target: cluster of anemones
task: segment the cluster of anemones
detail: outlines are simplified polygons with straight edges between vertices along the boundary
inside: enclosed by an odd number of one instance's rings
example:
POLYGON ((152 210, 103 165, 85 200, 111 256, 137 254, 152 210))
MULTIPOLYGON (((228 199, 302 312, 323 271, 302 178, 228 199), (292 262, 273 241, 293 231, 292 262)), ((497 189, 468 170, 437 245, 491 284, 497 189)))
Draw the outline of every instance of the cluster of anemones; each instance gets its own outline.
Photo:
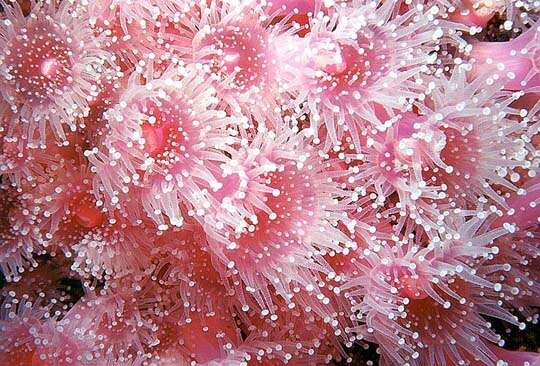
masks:
POLYGON ((336 362, 358 363, 357 354, 376 349, 363 363, 391 365, 540 365, 540 354, 511 350, 494 322, 503 322, 506 331, 537 327, 540 298, 540 65, 540 2, 533 0, 55 0, 0 0, 0 268, 4 278, 0 294, 0 365, 42 365, 317 365, 336 362))

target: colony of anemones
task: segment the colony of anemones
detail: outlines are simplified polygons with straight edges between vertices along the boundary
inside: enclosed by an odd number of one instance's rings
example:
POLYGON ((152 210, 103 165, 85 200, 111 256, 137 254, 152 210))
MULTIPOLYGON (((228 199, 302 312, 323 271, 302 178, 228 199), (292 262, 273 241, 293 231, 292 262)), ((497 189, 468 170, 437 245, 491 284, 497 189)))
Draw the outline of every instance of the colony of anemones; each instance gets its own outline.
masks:
POLYGON ((540 365, 540 357, 530 345, 512 346, 511 334, 537 329, 540 303, 540 150, 540 5, 537 1, 427 0, 274 0, 0 0, 0 365, 42 365, 315 365, 344 363, 374 365, 540 365))

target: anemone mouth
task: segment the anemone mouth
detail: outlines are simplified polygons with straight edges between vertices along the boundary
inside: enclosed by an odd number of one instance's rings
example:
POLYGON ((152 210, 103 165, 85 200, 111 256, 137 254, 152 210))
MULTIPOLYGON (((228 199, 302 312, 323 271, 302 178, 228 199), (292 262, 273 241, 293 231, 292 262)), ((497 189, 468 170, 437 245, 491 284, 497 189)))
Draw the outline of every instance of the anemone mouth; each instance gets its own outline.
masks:
POLYGON ((203 37, 200 43, 202 49, 206 48, 210 49, 211 54, 203 58, 203 61, 209 64, 211 72, 222 80, 231 79, 234 86, 239 92, 245 92, 253 89, 264 90, 269 78, 269 69, 267 52, 268 42, 268 37, 265 30, 254 25, 253 26, 241 24, 228 24, 223 26, 219 26, 203 37))
POLYGON ((245 182, 244 174, 233 172, 233 173, 222 177, 219 179, 222 186, 211 195, 220 202, 231 201, 235 199, 240 199, 245 198, 246 194, 245 189, 248 183, 245 182))
MULTIPOLYGON (((172 79, 158 79, 155 94, 146 95, 146 88, 138 86, 107 114, 106 118, 117 126, 120 133, 109 136, 108 144, 128 153, 131 159, 130 164, 137 170, 137 174, 156 182, 162 180, 167 176, 168 182, 172 181, 174 177, 192 172, 204 157, 204 151, 213 148, 213 143, 226 143, 225 138, 218 142, 217 136, 225 132, 222 128, 229 120, 224 112, 217 111, 210 107, 214 100, 213 89, 202 89, 206 82, 197 78, 190 84, 180 85, 172 79), (117 123, 125 119, 128 123, 117 123)), ((202 169, 207 168, 199 164, 202 169)))
POLYGON ((148 121, 143 123, 140 127, 144 141, 143 144, 143 149, 146 154, 154 159, 158 165, 165 167, 171 166, 178 162, 183 162, 195 156, 196 144, 200 142, 199 134, 202 132, 197 131, 198 123, 194 121, 187 108, 180 101, 177 105, 166 101, 158 104, 152 103, 144 108, 148 121))
POLYGON ((315 55, 310 62, 316 82, 322 94, 330 97, 334 102, 338 102, 342 99, 349 101, 366 94, 367 90, 389 72, 392 59, 392 54, 388 46, 387 38, 384 32, 374 27, 367 27, 358 32, 355 41, 335 39, 328 34, 322 34, 315 40, 311 42, 312 51, 315 51, 315 55))
POLYGON ((86 235, 91 232, 100 230, 106 226, 105 214, 95 205, 95 201, 91 199, 89 194, 80 194, 75 196, 71 204, 67 215, 64 216, 59 226, 57 231, 55 231, 53 236, 55 244, 61 245, 64 250, 68 250, 71 245, 77 242, 86 235))
POLYGON ((86 196, 81 198, 72 210, 74 218, 75 223, 76 223, 83 228, 89 229, 101 226, 104 220, 104 216, 102 211, 96 206, 92 199, 90 199, 86 196))
POLYGON ((406 179, 411 176, 408 173, 408 167, 411 162, 411 156, 407 155, 403 156, 400 152, 399 147, 396 147, 394 143, 386 143, 381 152, 377 154, 377 159, 376 164, 382 173, 386 180, 393 184, 397 183, 397 179, 406 179))
POLYGON ((19 101, 33 107, 44 106, 52 104, 51 97, 64 93, 73 81, 72 71, 73 67, 73 60, 78 52, 70 41, 70 36, 51 21, 38 17, 37 19, 31 18, 25 28, 21 29, 16 37, 10 41, 4 53, 4 65, 9 76, 8 83, 13 86, 19 101))
POLYGON ((390 291, 398 296, 412 300, 422 300, 430 297, 423 287, 426 286, 426 282, 422 274, 411 269, 413 263, 407 266, 396 263, 397 264, 385 265, 376 268, 375 270, 381 277, 384 282, 391 286, 390 291))

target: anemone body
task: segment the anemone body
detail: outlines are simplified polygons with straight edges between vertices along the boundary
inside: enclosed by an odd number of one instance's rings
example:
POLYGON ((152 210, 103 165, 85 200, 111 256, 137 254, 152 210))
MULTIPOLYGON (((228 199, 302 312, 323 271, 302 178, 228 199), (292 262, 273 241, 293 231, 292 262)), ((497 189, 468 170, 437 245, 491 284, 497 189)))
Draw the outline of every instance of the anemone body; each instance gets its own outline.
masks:
POLYGON ((540 85, 540 51, 538 47, 540 36, 540 26, 536 23, 520 35, 514 39, 506 42, 493 43, 481 42, 474 44, 470 56, 474 61, 473 75, 478 75, 482 73, 488 73, 500 75, 505 81, 505 88, 516 91, 523 90, 532 90, 538 92, 540 85))

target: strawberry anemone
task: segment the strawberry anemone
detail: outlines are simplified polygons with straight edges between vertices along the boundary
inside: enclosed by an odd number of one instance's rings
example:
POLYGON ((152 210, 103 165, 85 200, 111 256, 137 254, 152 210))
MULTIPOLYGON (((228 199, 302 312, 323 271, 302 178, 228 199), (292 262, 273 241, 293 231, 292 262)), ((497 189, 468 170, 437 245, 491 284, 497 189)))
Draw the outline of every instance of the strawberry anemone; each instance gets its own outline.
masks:
POLYGON ((89 8, 91 13, 105 16, 105 20, 118 19, 123 29, 127 31, 127 25, 134 22, 149 23, 155 22, 162 17, 171 17, 189 9, 188 3, 182 0, 143 0, 135 2, 131 0, 96 0, 89 4, 89 8))
POLYGON ((235 125, 235 119, 228 117, 225 112, 216 109, 217 101, 215 90, 194 68, 171 67, 164 75, 143 85, 134 79, 120 98, 120 102, 106 113, 111 131, 105 140, 103 147, 99 146, 85 152, 98 176, 98 184, 102 192, 114 204, 119 203, 119 194, 137 191, 147 215, 153 219, 161 230, 171 226, 181 226, 184 220, 181 210, 181 203, 193 208, 202 216, 209 204, 204 192, 219 190, 221 186, 208 167, 214 164, 222 146, 232 143, 235 139, 227 133, 227 128, 235 125))
POLYGON ((322 158, 318 150, 309 145, 309 140, 305 134, 292 129, 285 128, 277 131, 262 131, 264 139, 256 138, 249 148, 257 152, 255 162, 261 167, 266 166, 251 184, 255 191, 250 194, 258 199, 252 201, 253 214, 245 219, 247 225, 239 231, 234 228, 220 230, 224 225, 215 221, 213 215, 206 215, 204 224, 211 248, 221 260, 241 278, 248 293, 253 293, 258 304, 264 309, 271 304, 267 285, 273 286, 281 296, 288 298, 292 295, 290 287, 291 280, 302 286, 310 284, 316 288, 314 271, 327 271, 318 251, 323 248, 339 249, 350 244, 345 231, 354 230, 355 222, 348 218, 347 212, 357 197, 332 178, 347 175, 347 171, 332 171, 333 161, 322 158))
POLYGON ((436 157, 427 164, 422 175, 423 186, 435 185, 442 188, 444 197, 438 201, 442 205, 474 209, 479 200, 486 199, 505 207, 505 192, 515 191, 520 183, 520 175, 515 173, 517 169, 535 169, 527 163, 528 147, 522 136, 527 127, 525 120, 521 120, 520 111, 510 107, 517 97, 502 90, 502 82, 485 77, 479 77, 467 83, 468 65, 456 69, 450 77, 441 77, 434 81, 425 102, 418 106, 421 115, 425 115, 428 119, 444 136, 444 146, 436 157))
MULTIPOLYGON (((142 284, 143 291, 140 296, 146 305, 146 311, 155 316, 165 317, 167 312, 181 308, 186 318, 192 312, 215 312, 213 299, 220 298, 223 305, 228 307, 232 310, 241 303, 246 304, 246 300, 238 300, 230 296, 235 293, 228 280, 226 271, 223 270, 223 266, 210 250, 204 232, 199 224, 190 220, 181 228, 173 228, 159 234, 154 243, 152 254, 153 265, 150 279, 142 284)), ((180 321, 180 314, 175 317, 180 321)))
POLYGON ((83 151, 91 147, 97 146, 102 143, 110 131, 110 126, 106 117, 106 112, 113 107, 119 102, 120 95, 125 88, 129 81, 128 76, 119 70, 114 70, 105 74, 99 82, 100 86, 99 89, 100 91, 96 97, 89 101, 89 114, 81 121, 81 125, 85 127, 82 131, 82 140, 80 146, 83 151))
POLYGON ((402 15, 396 15, 396 3, 376 1, 353 8, 347 7, 338 7, 332 16, 318 15, 312 19, 311 31, 304 39, 285 38, 281 44, 283 49, 280 79, 285 89, 297 96, 295 103, 297 109, 310 115, 311 128, 318 133, 321 126, 325 127, 328 139, 335 143, 347 129, 355 130, 354 123, 355 117, 363 115, 364 105, 368 102, 376 102, 386 106, 403 109, 422 92, 415 79, 420 78, 427 65, 436 60, 433 56, 444 33, 443 27, 432 20, 433 14, 413 9, 402 15))
POLYGON ((0 29, 0 70, 3 99, 11 105, 12 110, 19 112, 21 120, 27 125, 29 138, 34 138, 37 130, 40 140, 44 141, 48 127, 59 140, 66 140, 64 129, 66 125, 72 130, 76 129, 78 118, 85 116, 88 112, 88 99, 95 95, 101 72, 111 64, 112 59, 110 54, 100 49, 96 38, 89 27, 87 16, 70 2, 40 1, 33 5, 29 15, 25 16, 17 1, 1 1, 5 13, 0 29))
POLYGON ((260 7, 245 3, 238 6, 232 2, 212 0, 208 2, 201 2, 199 10, 191 17, 185 17, 180 22, 182 26, 172 31, 170 47, 174 54, 188 62, 194 62, 200 65, 213 81, 219 96, 227 107, 236 113, 242 112, 258 121, 273 120, 283 104, 280 98, 280 90, 276 82, 277 74, 278 40, 295 32, 292 28, 285 25, 285 21, 273 22, 274 17, 265 16, 260 7))
POLYGON ((49 182, 39 188, 39 201, 43 206, 41 225, 45 241, 44 245, 50 253, 62 252, 69 258, 73 258, 72 269, 84 276, 92 275, 98 278, 123 275, 139 271, 146 267, 152 240, 153 225, 131 217, 124 211, 107 209, 95 196, 89 171, 85 166, 78 167, 68 164, 49 182))
MULTIPOLYGON (((301 302, 288 303, 275 296, 272 309, 261 312, 253 310, 247 313, 248 317, 242 324, 243 330, 253 338, 253 334, 264 334, 264 340, 268 343, 278 345, 270 352, 260 352, 260 357, 253 361, 265 365, 278 365, 283 363, 314 364, 325 364, 332 360, 348 359, 348 355, 341 343, 342 339, 338 335, 331 321, 320 316, 317 310, 317 305, 309 300, 310 295, 304 290, 298 289, 306 303, 301 302)), ((324 305, 319 300, 319 307, 326 306, 329 310, 334 304, 324 305)))
POLYGON ((37 352, 44 365, 65 365, 74 364, 101 365, 111 362, 122 365, 142 362, 145 358, 143 345, 156 343, 154 335, 155 326, 142 317, 137 308, 136 300, 130 289, 116 290, 102 290, 99 295, 89 293, 79 300, 62 319, 51 322, 42 332, 42 337, 46 340, 37 352))
POLYGON ((440 154, 446 145, 446 138, 443 132, 425 116, 420 116, 412 112, 390 114, 372 109, 371 113, 371 121, 376 120, 384 127, 378 128, 366 127, 360 136, 360 153, 356 154, 350 152, 345 156, 353 163, 352 176, 348 181, 363 192, 375 192, 377 196, 377 203, 382 204, 397 195, 400 209, 414 214, 424 222, 433 224, 436 219, 437 215, 430 203, 444 197, 441 186, 431 185, 424 181, 424 175, 427 168, 435 162, 441 164, 440 154))
MULTIPOLYGON (((291 289, 295 294, 294 301, 287 304, 284 299, 273 295, 273 307, 261 311, 257 304, 244 295, 239 286, 235 284, 232 277, 224 278, 229 273, 209 250, 201 228, 195 225, 181 229, 167 230, 156 242, 155 257, 161 257, 150 278, 152 283, 142 282, 141 302, 145 314, 153 318, 159 328, 157 336, 161 343, 149 350, 154 359, 170 362, 186 359, 194 359, 201 362, 211 358, 223 362, 244 359, 263 364, 283 361, 318 360, 325 363, 332 355, 346 356, 338 342, 345 333, 342 329, 343 319, 347 317, 347 306, 336 310, 334 294, 324 293, 308 286, 307 290, 297 287, 291 289), (208 332, 207 341, 196 347, 187 333, 199 334, 197 328, 192 329, 192 323, 197 319, 204 322, 203 332, 208 332), (240 327, 247 336, 241 343, 233 337, 230 319, 232 313, 241 321, 240 327), (309 316, 303 318, 307 329, 297 336, 293 335, 303 313, 296 309, 308 309, 309 316), (214 342, 213 329, 218 326, 226 338, 216 337, 220 343, 214 342), (296 312, 294 316, 289 317, 287 310, 296 312), (324 358, 321 352, 327 352, 324 358), (217 304, 215 298, 221 299, 217 304), (169 253, 174 256, 164 256, 169 253)), ((197 321, 193 326, 201 326, 197 321)), ((324 286, 322 281, 317 285, 324 286)))
POLYGON ((152 253, 153 264, 145 275, 120 280, 117 288, 130 287, 136 290, 134 294, 137 306, 143 319, 149 320, 154 327, 153 334, 157 342, 144 344, 145 352, 151 362, 167 365, 185 362, 210 363, 242 361, 246 353, 238 351, 241 340, 234 318, 236 301, 221 274, 215 267, 215 260, 207 247, 204 232, 196 222, 188 222, 181 228, 172 228, 160 234, 155 241, 152 253))
POLYGON ((355 329, 361 337, 379 344, 383 361, 390 363, 417 365, 430 364, 462 364, 464 360, 475 359, 487 364, 493 364, 498 358, 490 349, 490 344, 503 344, 502 338, 493 331, 484 316, 500 319, 523 329, 525 325, 503 307, 500 298, 501 285, 488 281, 478 264, 500 251, 493 241, 509 232, 504 228, 484 229, 485 218, 472 217, 448 222, 447 231, 440 234, 426 232, 421 239, 413 234, 401 237, 396 233, 391 240, 376 240, 356 255, 355 264, 357 275, 348 279, 342 287, 357 304, 353 308, 358 314, 358 320, 365 323, 355 329))
POLYGON ((75 290, 77 286, 77 280, 72 277, 73 275, 69 270, 69 261, 61 257, 51 258, 45 256, 36 258, 38 264, 37 267, 30 267, 19 281, 7 283, 0 291, 0 299, 16 298, 21 299, 23 295, 27 301, 45 306, 48 313, 55 317, 61 317, 69 310, 78 299, 78 292, 75 290))
POLYGON ((3 123, 0 126, 0 174, 7 177, 13 183, 20 187, 25 182, 31 182, 36 180, 36 178, 44 174, 43 167, 40 163, 47 163, 46 154, 40 154, 40 149, 38 145, 27 141, 26 135, 20 125, 12 128, 9 127, 11 118, 14 118, 10 112, 5 108, 0 107, 0 112, 3 123))
POLYGON ((4 104, 0 104, 0 175, 4 176, 13 184, 20 188, 31 186, 35 186, 46 181, 48 173, 56 169, 61 166, 63 161, 71 159, 76 156, 80 141, 79 136, 71 133, 66 134, 66 140, 62 142, 57 142, 52 139, 52 135, 48 130, 45 134, 48 141, 47 143, 39 143, 29 138, 24 126, 21 122, 20 116, 11 112, 8 108, 4 108, 4 104))
POLYGON ((150 0, 138 1, 112 0, 96 0, 87 5, 90 24, 95 34, 100 36, 100 46, 115 56, 116 62, 123 71, 142 70, 146 67, 148 75, 153 75, 154 67, 159 66, 162 72, 170 62, 171 55, 167 48, 167 42, 168 38, 165 29, 177 23, 189 13, 192 4, 186 2, 174 0, 158 1, 150 0))

